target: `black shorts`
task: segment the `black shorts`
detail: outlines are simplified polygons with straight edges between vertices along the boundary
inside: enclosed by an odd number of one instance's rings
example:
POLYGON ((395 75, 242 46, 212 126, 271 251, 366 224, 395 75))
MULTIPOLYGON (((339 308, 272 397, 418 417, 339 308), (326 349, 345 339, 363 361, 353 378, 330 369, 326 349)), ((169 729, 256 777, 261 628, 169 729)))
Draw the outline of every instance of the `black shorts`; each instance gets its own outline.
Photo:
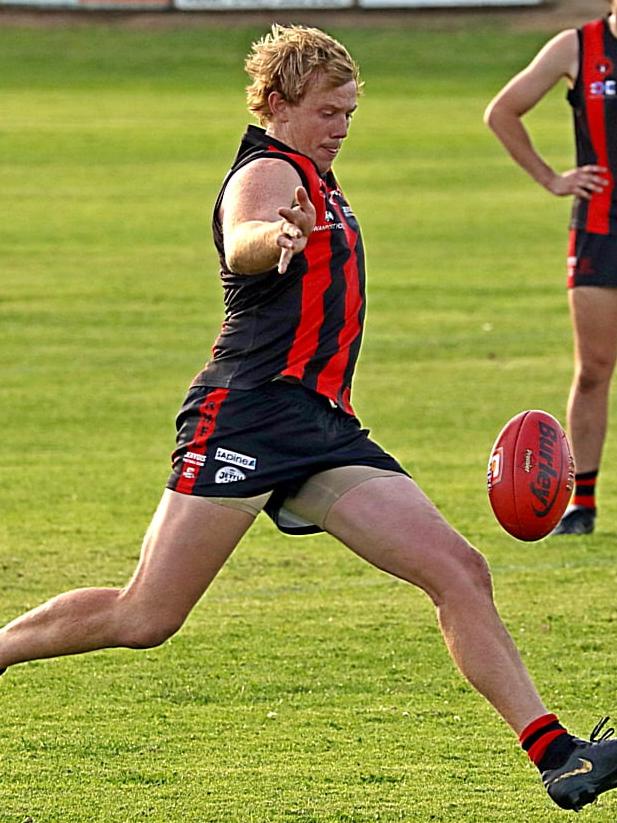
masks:
POLYGON ((277 381, 249 390, 240 390, 198 386, 190 389, 177 417, 177 447, 172 456, 172 471, 166 487, 177 492, 206 497, 249 497, 274 491, 265 511, 270 514, 290 496, 295 495, 308 478, 317 473, 340 466, 366 466, 407 474, 397 461, 369 438, 369 431, 362 428, 357 418, 332 405, 328 399, 298 384, 277 381))
POLYGON ((567 266, 568 275, 567 282, 568 288, 583 286, 617 287, 617 237, 610 235, 603 235, 591 233, 576 229, 570 229, 567 266))

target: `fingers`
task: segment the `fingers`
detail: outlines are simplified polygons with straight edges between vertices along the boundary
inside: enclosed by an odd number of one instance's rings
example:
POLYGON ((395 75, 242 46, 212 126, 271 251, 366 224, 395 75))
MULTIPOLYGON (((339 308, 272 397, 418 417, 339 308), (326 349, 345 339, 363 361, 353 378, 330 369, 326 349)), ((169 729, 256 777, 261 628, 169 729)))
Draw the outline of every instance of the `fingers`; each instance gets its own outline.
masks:
POLYGON ((548 189, 558 196, 574 195, 586 200, 590 200, 594 194, 599 194, 604 192, 610 181, 605 175, 609 172, 605 167, 596 165, 586 165, 571 170, 562 174, 556 174, 548 189))
POLYGON ((307 211, 314 208, 312 203, 304 187, 300 186, 295 189, 295 199, 299 206, 303 211, 307 211))
POLYGON ((286 271, 293 256, 293 249, 282 248, 278 263, 277 270, 279 274, 284 274, 286 271))
POLYGON ((290 222, 287 220, 283 220, 281 226, 281 234, 293 240, 303 237, 303 232, 301 228, 292 222, 290 222))
POLYGON ((608 180, 600 175, 607 173, 606 167, 594 165, 588 165, 576 169, 576 174, 574 194, 585 199, 589 200, 594 193, 601 193, 608 184, 608 180))
POLYGON ((280 233, 276 239, 277 245, 281 247, 281 251, 277 268, 280 275, 285 273, 294 254, 301 250, 305 244, 298 241, 304 240, 304 235, 300 228, 294 224, 284 220, 281 224, 280 233))
POLYGON ((279 234, 276 241, 281 248, 277 270, 281 275, 286 271, 293 256, 304 249, 306 242, 314 227, 316 214, 315 209, 304 187, 300 186, 295 189, 295 204, 290 208, 282 207, 277 210, 282 219, 279 234))

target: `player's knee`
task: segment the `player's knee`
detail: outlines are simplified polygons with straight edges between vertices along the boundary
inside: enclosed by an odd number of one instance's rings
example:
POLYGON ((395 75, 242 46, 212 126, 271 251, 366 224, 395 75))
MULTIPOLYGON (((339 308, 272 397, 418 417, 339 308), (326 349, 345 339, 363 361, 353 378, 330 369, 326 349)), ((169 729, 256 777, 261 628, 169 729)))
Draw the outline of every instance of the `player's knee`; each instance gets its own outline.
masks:
POLYGON ((454 555, 455 560, 450 572, 449 578, 444 587, 444 596, 450 596, 459 595, 466 599, 487 596, 492 597, 492 578, 489 566, 484 556, 460 536, 454 555))
POLYGON ((156 646, 161 646, 171 637, 176 633, 182 624, 182 621, 176 621, 172 620, 164 621, 152 621, 147 618, 141 622, 137 622, 131 626, 124 632, 124 641, 123 645, 130 649, 152 649, 156 646))
POLYGON ((432 573, 422 586, 438 608, 447 602, 452 603, 458 601, 471 606, 480 599, 492 598, 492 579, 487 560, 459 534, 451 532, 449 544, 440 546, 439 561, 432 565, 432 573))
POLYGON ((492 575, 486 558, 478 551, 467 543, 467 551, 466 568, 471 582, 474 587, 487 593, 492 594, 492 575))
POLYGON ((608 385, 612 376, 614 365, 612 360, 597 359, 592 362, 582 364, 577 372, 576 379, 576 385, 578 390, 583 394, 590 393, 603 386, 608 385))
POLYGON ((122 645, 128 648, 137 649, 153 648, 162 645, 180 629, 184 620, 172 615, 156 614, 145 612, 136 612, 126 620, 122 630, 122 645))

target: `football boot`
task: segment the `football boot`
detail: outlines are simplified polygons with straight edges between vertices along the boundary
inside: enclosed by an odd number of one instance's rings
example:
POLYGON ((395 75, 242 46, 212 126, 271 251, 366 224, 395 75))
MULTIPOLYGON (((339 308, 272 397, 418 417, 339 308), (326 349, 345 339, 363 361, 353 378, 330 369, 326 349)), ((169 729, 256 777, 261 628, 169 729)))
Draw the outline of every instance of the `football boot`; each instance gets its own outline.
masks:
POLYGON ((594 530, 596 514, 594 509, 578 506, 569 508, 551 534, 552 536, 563 535, 578 535, 591 534, 594 530))
POLYGON ((617 739, 611 739, 614 729, 606 729, 602 735, 598 736, 609 718, 600 721, 592 732, 589 741, 574 739, 575 747, 566 762, 558 768, 548 769, 542 772, 542 780, 551 799, 563 809, 578 811, 595 800, 601 794, 617 786, 617 739))

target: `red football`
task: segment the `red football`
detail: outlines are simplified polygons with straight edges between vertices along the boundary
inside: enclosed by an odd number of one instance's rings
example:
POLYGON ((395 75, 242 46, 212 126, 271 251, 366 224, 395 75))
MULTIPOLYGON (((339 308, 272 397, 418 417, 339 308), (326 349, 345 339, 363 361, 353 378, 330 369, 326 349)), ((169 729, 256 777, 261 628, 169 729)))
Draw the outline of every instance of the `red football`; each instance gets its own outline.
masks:
POLYGON ((489 461, 487 483, 490 504, 497 520, 508 533, 520 540, 535 541, 549 534, 558 523, 569 502, 574 484, 574 464, 567 436, 559 422, 547 412, 539 410, 528 410, 520 413, 507 422, 495 441, 489 461))

